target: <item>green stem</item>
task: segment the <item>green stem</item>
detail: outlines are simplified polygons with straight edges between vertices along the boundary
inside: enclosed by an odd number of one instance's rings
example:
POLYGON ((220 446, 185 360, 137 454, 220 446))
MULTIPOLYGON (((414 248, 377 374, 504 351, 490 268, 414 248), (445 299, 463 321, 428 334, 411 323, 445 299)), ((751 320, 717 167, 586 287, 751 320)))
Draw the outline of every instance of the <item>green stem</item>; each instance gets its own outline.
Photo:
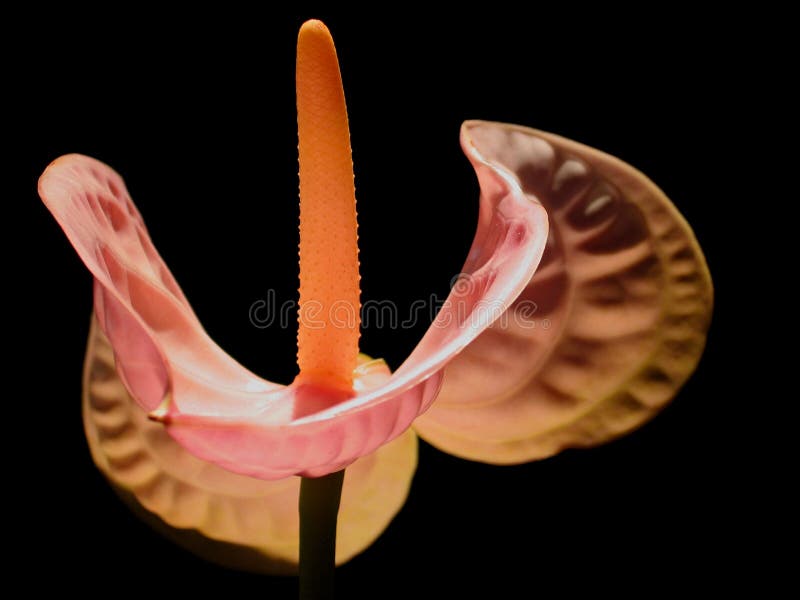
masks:
POLYGON ((301 483, 299 504, 300 526, 299 582, 299 600, 332 600, 334 595, 335 547, 337 519, 344 476, 344 470, 318 478, 302 478, 301 483))

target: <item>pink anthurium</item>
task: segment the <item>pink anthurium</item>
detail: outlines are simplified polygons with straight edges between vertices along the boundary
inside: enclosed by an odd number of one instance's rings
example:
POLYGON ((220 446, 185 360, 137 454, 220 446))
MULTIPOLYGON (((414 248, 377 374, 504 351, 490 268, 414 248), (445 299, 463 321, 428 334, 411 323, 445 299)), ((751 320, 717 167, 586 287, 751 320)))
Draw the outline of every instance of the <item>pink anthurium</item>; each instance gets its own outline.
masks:
MULTIPOLYGON (((40 195, 94 277, 95 329, 90 339, 85 393, 102 401, 134 401, 143 409, 132 429, 159 441, 149 451, 173 477, 187 485, 208 462, 211 470, 202 487, 217 499, 247 489, 268 499, 257 508, 280 513, 297 501, 297 487, 275 488, 293 475, 318 478, 354 465, 357 485, 380 487, 382 462, 411 476, 416 458, 410 426, 437 447, 470 459, 507 464, 543 458, 568 447, 598 444, 642 424, 670 399, 697 365, 709 320, 712 292, 707 267, 692 232, 665 196, 642 175, 614 158, 556 136, 515 126, 474 121, 462 125, 461 145, 480 183, 480 211, 475 237, 460 279, 417 348, 393 374, 381 360, 357 359, 357 337, 330 330, 320 333, 303 324, 304 268, 317 273, 321 289, 335 284, 318 275, 338 261, 319 266, 327 248, 315 249, 308 232, 340 227, 336 213, 311 215, 303 205, 303 186, 327 193, 348 178, 349 140, 334 51, 325 27, 312 21, 300 31, 313 50, 298 50, 298 95, 301 165, 301 331, 300 376, 288 386, 266 381, 238 364, 209 338, 153 244, 120 176, 98 160, 75 154, 59 158, 46 169, 39 182, 40 195), (314 103, 328 92, 304 95, 299 73, 316 59, 324 62, 335 115, 314 103), (310 162, 338 143, 347 159, 313 172, 310 162), (316 142, 304 142, 303 120, 312 122, 316 142), (99 376, 91 369, 112 363, 117 373, 99 376), (548 326, 531 327, 531 305, 548 326), (313 98, 311 112, 301 110, 301 98, 313 98), (343 168, 344 175, 332 184, 330 172, 343 168), (401 448, 401 464, 388 448, 401 448), (344 339, 341 352, 330 341, 344 339)), ((176 527, 197 527, 213 539, 256 548, 252 533, 201 525, 153 504, 149 507, 176 527)), ((408 484, 387 487, 399 499, 342 555, 345 560, 370 543, 402 502, 408 484)), ((348 208, 349 179, 343 205, 354 217, 335 231, 349 253, 342 269, 357 279, 354 206, 348 208)), ((94 433, 103 426, 92 416, 91 397, 84 407, 93 456, 113 482, 126 484, 107 463, 94 433)), ((296 563, 296 538, 267 548, 270 557, 296 563)))
POLYGON ((465 135, 463 145, 478 174, 482 192, 480 217, 474 245, 464 269, 469 284, 455 286, 438 317, 408 359, 379 387, 343 395, 336 390, 296 383, 284 386, 261 379, 237 363, 209 338, 154 246, 121 178, 112 169, 89 157, 71 154, 55 161, 40 178, 40 194, 95 278, 95 309, 99 323, 114 349, 118 372, 135 400, 155 417, 181 445, 199 457, 234 472, 263 479, 277 479, 293 475, 321 476, 341 469, 401 434, 435 400, 446 364, 493 322, 524 288, 536 268, 547 240, 547 217, 542 206, 525 195, 514 178, 486 161, 465 135), (306 414, 309 397, 331 399, 329 408, 306 414))

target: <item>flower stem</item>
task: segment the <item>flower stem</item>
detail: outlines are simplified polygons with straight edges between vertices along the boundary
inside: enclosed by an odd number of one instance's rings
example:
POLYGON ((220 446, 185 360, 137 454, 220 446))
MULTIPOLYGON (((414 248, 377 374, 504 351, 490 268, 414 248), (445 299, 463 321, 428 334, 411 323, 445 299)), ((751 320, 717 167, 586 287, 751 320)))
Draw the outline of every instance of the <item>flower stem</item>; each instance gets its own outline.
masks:
POLYGON ((299 503, 300 528, 299 569, 299 600, 332 600, 334 595, 335 549, 337 519, 344 476, 343 470, 318 478, 302 478, 301 483, 299 503))

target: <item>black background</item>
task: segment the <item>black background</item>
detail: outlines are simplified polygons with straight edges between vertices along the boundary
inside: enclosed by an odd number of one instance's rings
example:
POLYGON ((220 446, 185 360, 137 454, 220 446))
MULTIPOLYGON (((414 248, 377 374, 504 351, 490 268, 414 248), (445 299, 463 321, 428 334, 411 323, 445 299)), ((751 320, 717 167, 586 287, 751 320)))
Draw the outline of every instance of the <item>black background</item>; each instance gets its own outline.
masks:
MULTIPOLYGON (((83 436, 79 406, 81 367, 91 305, 91 278, 35 194, 36 178, 51 160, 67 152, 89 153, 122 173, 158 247, 212 337, 246 366, 267 378, 287 383, 294 376, 294 329, 256 329, 248 322, 248 307, 272 288, 282 300, 296 297, 297 179, 294 80, 295 35, 304 18, 324 18, 336 40, 348 100, 359 206, 363 299, 390 299, 403 306, 434 293, 443 297, 471 242, 477 207, 477 183, 458 146, 459 124, 468 117, 519 123, 564 135, 614 154, 643 170, 666 191, 693 227, 707 255, 717 290, 717 307, 706 353, 698 370, 670 408, 636 433, 603 447, 513 468, 490 467, 449 457, 422 443, 419 468, 407 504, 384 535, 368 550, 337 571, 340 597, 360 598, 429 593, 453 597, 535 596, 553 585, 567 596, 580 591, 645 594, 665 588, 718 587, 732 567, 722 557, 738 555, 742 524, 731 527, 727 511, 735 492, 731 470, 736 434, 726 427, 723 383, 734 337, 724 325, 734 317, 725 300, 729 277, 722 231, 715 212, 723 192, 709 156, 721 144, 719 110, 731 67, 732 49, 710 35, 719 23, 656 10, 649 14, 485 13, 443 17, 387 7, 387 15, 310 13, 262 17, 232 8, 179 15, 137 12, 100 16, 96 25, 77 9, 26 23, 25 60, 10 60, 7 121, 14 209, 6 238, 24 240, 8 258, 7 279, 24 294, 6 293, 14 308, 7 327, 23 333, 14 345, 28 385, 7 403, 9 476, 15 570, 34 588, 49 583, 98 597, 123 588, 143 593, 226 591, 230 596, 294 597, 294 579, 259 577, 222 570, 188 555, 140 524, 116 498, 92 464, 83 436)), ((366 330, 361 348, 397 367, 425 331, 426 323, 411 331, 366 330)))

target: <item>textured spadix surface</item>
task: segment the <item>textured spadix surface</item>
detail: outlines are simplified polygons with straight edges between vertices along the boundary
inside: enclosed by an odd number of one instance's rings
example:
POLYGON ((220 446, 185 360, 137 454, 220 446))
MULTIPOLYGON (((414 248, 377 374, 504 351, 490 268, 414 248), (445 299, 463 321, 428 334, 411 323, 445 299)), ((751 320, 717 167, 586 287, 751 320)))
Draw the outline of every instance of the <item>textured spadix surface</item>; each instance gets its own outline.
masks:
POLYGON ((640 172, 612 156, 555 135, 515 125, 474 121, 463 124, 462 139, 495 167, 513 177, 528 197, 545 205, 550 221, 549 241, 539 268, 510 310, 448 364, 443 386, 435 406, 415 422, 416 432, 439 448, 458 456, 493 463, 519 463, 550 456, 565 448, 596 445, 622 434, 647 421, 673 397, 699 363, 711 317, 713 291, 706 262, 691 229, 662 191, 640 172))
MULTIPOLYGON (((291 573, 296 571, 299 534, 298 508, 299 478, 293 477, 278 481, 264 481, 235 474, 192 456, 167 434, 162 425, 151 421, 133 401, 116 373, 113 352, 106 338, 93 319, 87 350, 84 375, 83 412, 87 440, 95 463, 135 512, 168 537, 204 557, 227 566, 269 573, 291 573)), ((398 438, 352 464, 346 473, 337 532, 337 563, 344 562, 370 545, 383 531, 405 501, 416 466, 417 438, 409 429, 398 438)), ((383 374, 374 371, 364 376, 356 375, 356 384, 372 385, 389 376, 384 365, 383 374)))

